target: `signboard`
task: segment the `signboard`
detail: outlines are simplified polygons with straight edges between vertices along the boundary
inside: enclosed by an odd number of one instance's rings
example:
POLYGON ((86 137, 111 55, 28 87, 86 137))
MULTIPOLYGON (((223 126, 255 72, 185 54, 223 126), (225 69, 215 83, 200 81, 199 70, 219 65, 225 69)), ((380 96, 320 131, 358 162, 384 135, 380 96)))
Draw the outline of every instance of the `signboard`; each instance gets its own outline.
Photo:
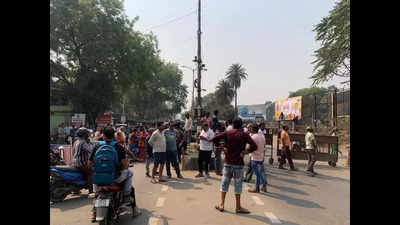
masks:
POLYGON ((301 114, 302 98, 302 96, 295 97, 282 100, 275 101, 275 111, 274 118, 275 120, 279 120, 282 112, 283 114, 283 120, 292 120, 296 117, 296 115, 299 120, 301 119, 301 114))
POLYGON ((112 124, 112 115, 110 114, 106 114, 104 115, 98 115, 96 119, 96 122, 97 126, 103 127, 109 125, 107 124, 112 124))
POLYGON ((85 114, 74 114, 74 116, 72 116, 71 123, 76 127, 80 127, 78 126, 83 125, 85 124, 85 120, 86 116, 85 114))
POLYGON ((238 108, 238 115, 241 119, 246 120, 260 120, 265 119, 266 115, 265 116, 266 111, 266 107, 264 104, 260 104, 258 105, 239 105, 238 108))

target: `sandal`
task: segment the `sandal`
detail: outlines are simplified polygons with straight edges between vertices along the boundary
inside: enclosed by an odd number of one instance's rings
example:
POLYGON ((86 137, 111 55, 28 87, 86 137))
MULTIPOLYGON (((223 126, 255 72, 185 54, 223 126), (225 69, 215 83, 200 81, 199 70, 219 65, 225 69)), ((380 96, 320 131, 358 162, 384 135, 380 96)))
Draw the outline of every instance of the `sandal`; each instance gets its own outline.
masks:
POLYGON ((216 205, 215 208, 216 209, 221 212, 225 211, 224 210, 224 208, 221 208, 220 205, 216 205))
POLYGON ((251 212, 249 211, 248 210, 244 208, 240 208, 239 210, 236 210, 236 213, 247 214, 249 214, 251 212))

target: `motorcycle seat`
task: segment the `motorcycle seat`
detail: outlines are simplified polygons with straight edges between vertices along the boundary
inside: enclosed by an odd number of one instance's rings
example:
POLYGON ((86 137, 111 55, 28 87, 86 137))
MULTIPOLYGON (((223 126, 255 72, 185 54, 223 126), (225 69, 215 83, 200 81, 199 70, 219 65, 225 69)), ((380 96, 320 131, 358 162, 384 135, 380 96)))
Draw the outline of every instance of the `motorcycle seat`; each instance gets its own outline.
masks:
POLYGON ((80 171, 76 168, 71 166, 65 165, 58 165, 51 167, 54 168, 58 170, 65 171, 74 171, 78 172, 80 171))
POLYGON ((111 185, 109 186, 100 186, 98 187, 99 191, 104 191, 102 190, 116 192, 121 191, 121 187, 117 185, 111 185))

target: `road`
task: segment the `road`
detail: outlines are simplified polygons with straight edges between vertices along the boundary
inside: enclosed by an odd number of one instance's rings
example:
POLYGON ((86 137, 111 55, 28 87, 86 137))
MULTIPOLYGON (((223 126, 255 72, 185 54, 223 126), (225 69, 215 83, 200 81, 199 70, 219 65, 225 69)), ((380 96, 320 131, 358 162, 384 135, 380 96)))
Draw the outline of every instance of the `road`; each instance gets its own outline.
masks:
MULTIPOLYGON (((313 178, 304 174, 305 162, 295 160, 295 164, 300 170, 295 172, 277 169, 276 159, 273 165, 266 165, 266 169, 268 184, 268 193, 262 194, 247 193, 248 185, 243 185, 242 206, 250 210, 251 214, 246 215, 234 214, 235 204, 232 183, 226 197, 225 212, 219 212, 214 207, 220 200, 220 177, 211 172, 211 178, 194 178, 196 171, 183 171, 184 180, 174 178, 176 174, 172 171, 173 177, 169 182, 158 184, 151 184, 149 178, 145 177, 145 165, 140 163, 131 168, 134 173, 134 184, 136 191, 137 203, 142 215, 133 219, 129 213, 121 216, 121 225, 184 225, 192 224, 201 225, 242 225, 249 224, 256 225, 260 224, 305 225, 350 225, 350 172, 349 168, 340 167, 332 168, 325 162, 317 162, 314 170, 319 174, 313 178)), ((85 191, 79 196, 69 196, 63 202, 50 205, 50 225, 87 225, 94 224, 89 221, 93 199, 88 196, 85 191)), ((254 174, 253 181, 249 186, 253 186, 255 178, 254 174)))

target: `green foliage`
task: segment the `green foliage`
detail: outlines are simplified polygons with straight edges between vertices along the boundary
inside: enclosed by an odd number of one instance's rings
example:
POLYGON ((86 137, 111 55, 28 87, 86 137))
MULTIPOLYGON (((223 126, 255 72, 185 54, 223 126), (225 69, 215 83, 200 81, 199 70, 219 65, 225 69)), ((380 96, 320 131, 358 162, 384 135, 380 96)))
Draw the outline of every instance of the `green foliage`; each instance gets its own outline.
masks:
POLYGON ((50 74, 51 80, 57 80, 57 90, 67 97, 72 104, 76 112, 88 113, 89 121, 94 121, 96 115, 109 110, 120 110, 122 103, 126 102, 128 107, 127 111, 137 111, 141 118, 150 118, 164 116, 171 116, 179 112, 184 107, 187 94, 187 86, 181 85, 182 79, 182 73, 176 65, 162 62, 159 56, 158 43, 156 37, 151 34, 143 34, 132 29, 138 18, 130 21, 125 14, 122 1, 118 0, 50 0, 50 74), (129 103, 135 108, 129 109, 129 103))
POLYGON ((220 80, 217 87, 216 93, 217 102, 222 105, 230 104, 232 101, 235 94, 235 93, 231 84, 226 80, 220 80))
POLYGON ((235 111, 233 106, 229 104, 219 104, 218 102, 216 93, 214 92, 215 93, 210 93, 203 97, 202 102, 203 100, 203 110, 206 112, 210 112, 211 116, 213 114, 214 110, 218 110, 219 112, 218 116, 220 120, 224 120, 233 119, 235 116, 235 111))
POLYGON ((314 30, 316 33, 316 40, 322 42, 322 47, 315 51, 316 60, 311 63, 314 64, 314 73, 311 77, 313 80, 313 85, 317 85, 321 83, 329 80, 336 76, 350 78, 350 0, 343 0, 335 4, 334 10, 330 11, 329 16, 323 18, 320 23, 315 26, 314 30))
POLYGON ((241 82, 242 80, 246 80, 248 75, 246 72, 245 68, 240 64, 236 63, 238 64, 233 64, 231 65, 226 73, 226 77, 227 81, 231 84, 234 89, 235 103, 235 114, 236 116, 238 112, 237 107, 237 89, 241 87, 241 82))

